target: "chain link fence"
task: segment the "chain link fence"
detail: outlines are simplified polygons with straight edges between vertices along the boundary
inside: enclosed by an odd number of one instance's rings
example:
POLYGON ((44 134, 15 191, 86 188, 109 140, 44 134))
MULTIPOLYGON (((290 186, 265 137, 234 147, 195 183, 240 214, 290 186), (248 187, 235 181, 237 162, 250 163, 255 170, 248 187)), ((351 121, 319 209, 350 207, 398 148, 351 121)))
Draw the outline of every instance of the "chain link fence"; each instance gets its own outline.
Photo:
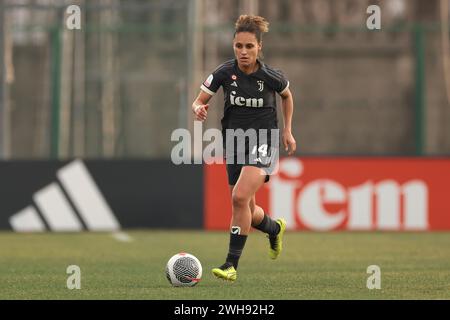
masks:
MULTIPOLYGON (((169 140, 175 128, 191 128, 190 106, 204 78, 222 62, 233 57, 232 45, 233 23, 239 13, 240 1, 139 1, 135 0, 73 1, 4 1, 1 5, 3 31, 0 45, 5 63, 4 73, 3 124, 4 158, 168 158, 174 143, 169 140), (80 5, 82 30, 67 30, 67 5, 80 5)), ((298 142, 300 155, 397 155, 450 154, 449 112, 445 94, 439 25, 434 22, 411 22, 392 15, 380 31, 367 31, 364 5, 349 9, 360 13, 342 22, 339 18, 332 24, 325 25, 321 18, 313 19, 314 7, 310 12, 304 1, 284 1, 275 8, 271 2, 259 2, 259 13, 266 16, 271 23, 271 30, 264 39, 263 48, 266 63, 283 70, 290 80, 295 102, 293 129, 298 142)), ((223 111, 223 96, 220 92, 213 100, 206 128, 219 126, 223 111)), ((279 110, 280 126, 283 119, 279 110)))

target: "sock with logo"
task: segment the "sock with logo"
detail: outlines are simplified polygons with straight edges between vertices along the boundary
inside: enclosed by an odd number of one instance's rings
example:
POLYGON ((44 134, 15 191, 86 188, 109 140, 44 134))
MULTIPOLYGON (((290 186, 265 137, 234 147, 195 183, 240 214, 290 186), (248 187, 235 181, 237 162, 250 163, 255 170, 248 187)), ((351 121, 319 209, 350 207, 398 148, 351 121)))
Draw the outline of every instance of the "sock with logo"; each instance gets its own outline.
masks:
POLYGON ((226 260, 226 262, 233 264, 234 268, 237 269, 239 260, 241 255, 247 239, 247 235, 243 235, 231 233, 230 234, 229 251, 226 260))
POLYGON ((280 226, 276 221, 272 219, 266 214, 264 214, 264 217, 260 224, 253 227, 261 231, 270 235, 271 236, 276 236, 280 231, 280 226))

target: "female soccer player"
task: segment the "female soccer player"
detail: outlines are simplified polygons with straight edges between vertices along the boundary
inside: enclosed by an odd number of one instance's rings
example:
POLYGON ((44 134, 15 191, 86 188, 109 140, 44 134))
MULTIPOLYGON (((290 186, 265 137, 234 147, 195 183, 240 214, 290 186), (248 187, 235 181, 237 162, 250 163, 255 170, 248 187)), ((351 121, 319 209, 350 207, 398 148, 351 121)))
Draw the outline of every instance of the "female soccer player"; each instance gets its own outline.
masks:
POLYGON ((235 58, 220 65, 202 84, 200 93, 193 103, 192 108, 196 120, 203 121, 207 118, 208 101, 222 85, 225 98, 224 115, 221 122, 224 139, 228 178, 232 199, 232 216, 229 249, 225 264, 211 271, 216 277, 230 281, 236 281, 238 263, 251 226, 267 234, 269 239, 269 255, 273 260, 278 257, 282 249, 282 239, 286 224, 284 219, 272 220, 255 202, 255 193, 269 179, 267 168, 272 164, 271 154, 277 150, 278 138, 271 145, 269 139, 255 144, 245 143, 244 150, 240 150, 243 146, 239 144, 229 153, 231 145, 240 132, 251 129, 269 134, 271 129, 278 129, 275 92, 281 96, 284 125, 282 140, 286 151, 291 155, 296 149, 296 143, 291 132, 291 123, 293 111, 293 100, 288 81, 280 71, 273 69, 261 61, 262 34, 268 31, 268 22, 261 16, 241 15, 236 22, 233 43, 235 58), (233 128, 235 134, 231 141, 226 132, 233 128), (239 161, 238 154, 245 154, 244 161, 239 161), (257 158, 250 161, 250 154, 257 158))

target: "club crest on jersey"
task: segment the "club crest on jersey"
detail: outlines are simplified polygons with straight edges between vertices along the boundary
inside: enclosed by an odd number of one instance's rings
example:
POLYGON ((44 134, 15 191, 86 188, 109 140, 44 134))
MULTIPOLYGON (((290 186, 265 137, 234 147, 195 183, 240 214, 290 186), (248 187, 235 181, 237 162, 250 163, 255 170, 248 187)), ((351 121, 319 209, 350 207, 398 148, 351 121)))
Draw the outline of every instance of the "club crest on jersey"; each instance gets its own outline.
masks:
POLYGON ((257 81, 258 85, 258 91, 262 92, 264 89, 264 81, 260 80, 257 81))
POLYGON ((238 96, 236 96, 236 91, 231 91, 230 96, 230 101, 231 105, 239 106, 254 107, 263 107, 264 103, 264 99, 262 98, 257 99, 257 98, 246 98, 238 96))

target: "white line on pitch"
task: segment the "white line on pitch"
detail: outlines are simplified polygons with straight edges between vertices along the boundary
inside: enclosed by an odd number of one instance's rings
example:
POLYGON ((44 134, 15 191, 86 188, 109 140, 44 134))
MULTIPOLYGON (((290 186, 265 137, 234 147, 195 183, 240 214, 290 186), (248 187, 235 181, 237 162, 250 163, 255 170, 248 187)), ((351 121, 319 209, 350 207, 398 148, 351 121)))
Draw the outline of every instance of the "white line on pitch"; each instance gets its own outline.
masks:
POLYGON ((124 232, 115 232, 111 234, 114 239, 120 242, 130 242, 134 241, 134 239, 126 233, 124 232))

